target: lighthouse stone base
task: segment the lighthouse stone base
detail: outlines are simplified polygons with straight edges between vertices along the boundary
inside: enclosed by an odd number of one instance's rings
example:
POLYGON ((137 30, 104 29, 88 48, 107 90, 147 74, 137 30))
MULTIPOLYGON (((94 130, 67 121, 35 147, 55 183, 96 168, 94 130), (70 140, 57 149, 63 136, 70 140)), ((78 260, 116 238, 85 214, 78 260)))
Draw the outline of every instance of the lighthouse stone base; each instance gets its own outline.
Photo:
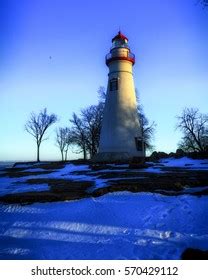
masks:
POLYGON ((106 163, 107 161, 107 163, 124 162, 130 162, 134 157, 135 159, 135 155, 133 155, 127 152, 100 152, 93 157, 92 162, 103 163, 101 162, 106 163))

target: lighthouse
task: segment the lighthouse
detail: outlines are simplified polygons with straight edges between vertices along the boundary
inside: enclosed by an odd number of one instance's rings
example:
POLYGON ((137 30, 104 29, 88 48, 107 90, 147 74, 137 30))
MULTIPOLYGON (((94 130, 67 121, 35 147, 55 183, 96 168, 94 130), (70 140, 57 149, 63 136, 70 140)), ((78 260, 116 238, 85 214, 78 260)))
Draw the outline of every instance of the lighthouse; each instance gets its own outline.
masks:
POLYGON ((135 63, 135 55, 130 50, 128 42, 128 38, 119 31, 117 35, 112 40, 112 45, 110 51, 106 56, 106 65, 109 67, 107 92, 101 131, 99 146, 99 151, 95 159, 97 161, 113 162, 118 161, 128 161, 135 157, 140 158, 144 158, 144 147, 141 130, 139 118, 137 110, 137 106, 134 82, 132 70, 133 66, 135 63))

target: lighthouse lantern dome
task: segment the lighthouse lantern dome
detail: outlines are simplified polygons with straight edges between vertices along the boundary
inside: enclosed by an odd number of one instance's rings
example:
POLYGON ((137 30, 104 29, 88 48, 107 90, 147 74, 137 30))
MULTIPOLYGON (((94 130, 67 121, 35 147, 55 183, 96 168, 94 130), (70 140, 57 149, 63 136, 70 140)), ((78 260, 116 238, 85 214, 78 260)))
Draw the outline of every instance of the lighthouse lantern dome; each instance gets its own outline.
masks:
POLYGON ((112 39, 112 48, 110 49, 117 48, 129 48, 128 43, 128 38, 123 34, 119 31, 117 35, 112 39))

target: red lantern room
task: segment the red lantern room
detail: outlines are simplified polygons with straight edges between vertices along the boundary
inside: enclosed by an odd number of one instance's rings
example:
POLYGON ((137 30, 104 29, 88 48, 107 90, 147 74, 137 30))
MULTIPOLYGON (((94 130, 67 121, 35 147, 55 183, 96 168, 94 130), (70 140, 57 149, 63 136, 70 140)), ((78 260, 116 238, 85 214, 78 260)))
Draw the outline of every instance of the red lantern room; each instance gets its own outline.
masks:
POLYGON ((119 31, 117 35, 112 39, 112 47, 111 49, 116 47, 120 47, 129 48, 128 45, 128 38, 119 31))
POLYGON ((128 38, 123 34, 119 31, 117 35, 112 39, 112 46, 109 54, 106 55, 106 62, 107 66, 113 61, 122 60, 126 60, 132 63, 133 65, 135 62, 135 58, 134 54, 130 52, 130 49, 128 43, 128 38))

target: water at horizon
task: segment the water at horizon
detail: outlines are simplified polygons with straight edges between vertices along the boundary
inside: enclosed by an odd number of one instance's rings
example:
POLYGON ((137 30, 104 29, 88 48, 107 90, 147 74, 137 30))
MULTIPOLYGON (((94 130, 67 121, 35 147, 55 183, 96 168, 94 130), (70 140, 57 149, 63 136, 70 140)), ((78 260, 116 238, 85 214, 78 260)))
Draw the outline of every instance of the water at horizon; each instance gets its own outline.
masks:
POLYGON ((2 170, 7 167, 12 167, 15 162, 16 161, 0 161, 0 170, 2 170))

